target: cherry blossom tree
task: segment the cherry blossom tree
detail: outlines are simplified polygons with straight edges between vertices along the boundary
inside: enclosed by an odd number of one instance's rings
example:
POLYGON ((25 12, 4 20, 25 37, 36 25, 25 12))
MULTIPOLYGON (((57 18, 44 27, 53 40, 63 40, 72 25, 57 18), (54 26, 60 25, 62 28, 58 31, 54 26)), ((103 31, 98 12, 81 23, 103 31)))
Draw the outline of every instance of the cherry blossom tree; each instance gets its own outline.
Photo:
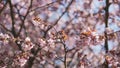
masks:
POLYGON ((0 58, 0 68, 116 68, 120 67, 120 34, 120 1, 118 0, 0 0, 0 58))

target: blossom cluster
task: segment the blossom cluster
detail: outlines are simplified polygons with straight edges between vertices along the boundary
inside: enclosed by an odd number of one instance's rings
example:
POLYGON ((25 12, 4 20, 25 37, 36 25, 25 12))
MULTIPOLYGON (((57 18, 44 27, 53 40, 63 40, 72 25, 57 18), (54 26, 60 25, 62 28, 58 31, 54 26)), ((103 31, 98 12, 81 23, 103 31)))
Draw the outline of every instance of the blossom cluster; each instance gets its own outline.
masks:
POLYGON ((30 50, 35 46, 31 41, 29 37, 26 37, 25 41, 21 44, 23 45, 21 45, 23 50, 25 51, 29 51, 30 50))
POLYGON ((10 39, 10 36, 7 34, 0 33, 0 43, 4 42, 2 43, 5 43, 3 44, 8 43, 8 39, 10 39))

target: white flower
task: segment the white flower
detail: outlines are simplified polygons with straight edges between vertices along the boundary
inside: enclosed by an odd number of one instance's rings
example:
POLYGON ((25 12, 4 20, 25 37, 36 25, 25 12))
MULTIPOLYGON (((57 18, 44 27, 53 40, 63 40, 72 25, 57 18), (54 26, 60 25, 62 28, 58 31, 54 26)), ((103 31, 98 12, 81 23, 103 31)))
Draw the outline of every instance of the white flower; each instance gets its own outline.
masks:
POLYGON ((27 59, 23 58, 19 60, 20 65, 21 67, 24 66, 27 61, 27 59))
POLYGON ((42 39, 39 39, 40 43, 41 46, 45 46, 46 45, 46 41, 42 39))
POLYGON ((27 44, 24 43, 20 46, 22 46, 23 50, 27 51, 32 49, 35 45, 32 43, 27 44))
POLYGON ((46 40, 48 41, 50 45, 54 45, 54 42, 56 42, 52 39, 48 39, 50 40, 46 40))
POLYGON ((29 37, 26 37, 25 41, 27 42, 28 40, 28 42, 31 41, 29 37))
POLYGON ((0 42, 4 43, 4 44, 8 43, 8 38, 9 40, 10 36, 6 34, 0 33, 0 42))

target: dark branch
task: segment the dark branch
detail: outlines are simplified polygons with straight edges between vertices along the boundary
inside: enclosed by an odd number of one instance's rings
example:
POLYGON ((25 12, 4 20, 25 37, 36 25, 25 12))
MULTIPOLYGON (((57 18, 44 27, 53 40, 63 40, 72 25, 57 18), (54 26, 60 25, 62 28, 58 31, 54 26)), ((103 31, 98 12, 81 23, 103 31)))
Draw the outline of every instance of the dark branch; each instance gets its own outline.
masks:
POLYGON ((41 49, 39 47, 33 54, 34 56, 29 58, 27 62, 27 65, 24 67, 28 68, 32 68, 32 67, 34 63, 32 62, 34 61, 37 54, 41 49))
POLYGON ((67 57, 67 52, 66 45, 63 41, 62 43, 64 47, 64 67, 67 68, 67 59, 66 61, 67 57))
POLYGON ((32 9, 32 4, 33 0, 30 1, 30 6, 29 6, 25 16, 23 16, 23 20, 19 14, 19 16, 21 20, 22 24, 21 23, 20 28, 18 32, 17 36, 19 36, 24 26, 25 20, 30 11, 31 7, 32 9))
POLYGON ((45 5, 38 7, 35 8, 30 11, 30 12, 34 11, 38 9, 47 7, 57 2, 59 0, 55 1, 54 1, 45 5))
MULTIPOLYGON (((105 13, 105 28, 108 28, 108 24, 109 12, 109 0, 106 0, 106 4, 105 13)), ((106 53, 108 53, 109 48, 108 47, 108 39, 107 32, 105 32, 105 44, 104 45, 106 53)), ((110 68, 108 67, 108 63, 105 59, 104 66, 105 64, 105 68, 110 68)))
POLYGON ((15 26, 14 15, 13 7, 11 1, 12 0, 8 0, 10 8, 10 14, 12 22, 12 26, 11 30, 14 37, 16 37, 16 34, 14 24, 15 26))
MULTIPOLYGON (((109 11, 108 12, 109 8, 109 0, 106 0, 106 4, 105 13, 106 11, 105 16, 105 28, 109 27, 108 26, 108 23, 109 11)), ((107 33, 105 31, 105 39, 106 37, 105 42, 105 48, 107 54, 108 51, 108 42, 107 33)))

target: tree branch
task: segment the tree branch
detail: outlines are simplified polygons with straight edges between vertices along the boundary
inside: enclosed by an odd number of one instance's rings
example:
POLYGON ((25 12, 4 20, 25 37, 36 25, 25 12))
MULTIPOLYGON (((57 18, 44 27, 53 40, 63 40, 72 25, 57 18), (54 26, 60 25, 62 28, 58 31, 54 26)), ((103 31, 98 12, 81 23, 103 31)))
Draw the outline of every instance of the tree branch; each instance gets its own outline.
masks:
MULTIPOLYGON (((7 5, 8 1, 6 1, 6 2, 3 7, 3 8, 0 9, 0 14, 1 14, 3 10, 4 10, 7 5)), ((3 0, 1 0, 1 1, 2 1, 3 0)))
MULTIPOLYGON (((106 0, 106 4, 105 13, 105 28, 109 27, 108 26, 108 22, 109 14, 109 0, 106 0)), ((107 32, 105 32, 105 44, 104 45, 106 53, 108 53, 109 48, 108 47, 108 39, 107 32)), ((104 62, 105 68, 110 68, 108 67, 108 63, 105 59, 105 64, 104 62)))
POLYGON ((66 6, 65 10, 61 15, 52 26, 49 27, 45 32, 44 38, 45 38, 49 30, 53 28, 59 21, 62 17, 68 10, 70 6, 73 2, 75 0, 71 0, 67 7, 66 6))
POLYGON ((2 26, 6 31, 11 32, 11 30, 10 30, 2 24, 0 22, 0 26, 2 26))
MULTIPOLYGON (((20 17, 22 24, 21 23, 20 28, 17 35, 18 37, 20 34, 20 33, 22 30, 24 26, 25 20, 30 11, 30 8, 31 10, 33 0, 30 1, 30 6, 29 6, 25 16, 23 16, 24 18, 23 19, 20 17)), ((20 16, 20 15, 19 14, 19 16, 20 16)))
MULTIPOLYGON (((105 13, 106 11, 105 16, 105 28, 109 27, 108 26, 108 23, 109 11, 108 12, 109 8, 109 0, 106 0, 106 4, 105 13)), ((107 33, 105 31, 105 39, 106 37, 105 42, 105 47, 106 53, 107 53, 109 49, 108 48, 108 42, 107 33)))
POLYGON ((40 50, 41 50, 39 47, 33 55, 35 56, 29 58, 27 62, 27 66, 26 64, 25 68, 32 68, 33 64, 34 64, 33 61, 34 61, 36 56, 39 51, 40 50))
POLYGON ((10 13, 12 22, 12 26, 11 30, 14 37, 16 37, 15 26, 14 28, 15 23, 14 18, 13 6, 12 5, 11 0, 8 0, 10 8, 10 13))
POLYGON ((67 56, 67 52, 66 45, 63 41, 62 43, 64 47, 64 67, 67 68, 67 60, 66 62, 67 56))
POLYGON ((45 5, 37 7, 29 11, 31 12, 37 10, 37 9, 46 7, 55 3, 59 1, 57 0, 55 1, 54 1, 45 5))

